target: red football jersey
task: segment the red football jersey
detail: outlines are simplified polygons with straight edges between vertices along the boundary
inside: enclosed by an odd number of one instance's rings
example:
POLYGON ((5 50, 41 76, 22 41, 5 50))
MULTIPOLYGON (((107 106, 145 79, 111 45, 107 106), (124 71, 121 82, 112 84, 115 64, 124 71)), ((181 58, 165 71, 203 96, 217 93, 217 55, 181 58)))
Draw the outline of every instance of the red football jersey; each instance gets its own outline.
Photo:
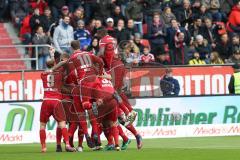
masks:
POLYGON ((70 64, 72 62, 76 70, 77 76, 78 81, 87 78, 85 77, 90 77, 94 75, 99 74, 101 75, 103 72, 103 64, 102 59, 88 52, 82 51, 77 51, 71 56, 68 62, 70 64), (98 65, 96 68, 96 64, 98 65), (97 68, 98 66, 98 70, 97 68))
POLYGON ((113 59, 114 55, 117 54, 117 43, 116 39, 108 35, 104 37, 99 41, 99 49, 102 50, 100 49, 104 48, 104 55, 102 57, 104 61, 105 65, 105 67, 108 71, 111 67, 111 66, 113 59))
POLYGON ((64 66, 65 70, 64 68, 64 83, 68 85, 73 85, 77 84, 77 71, 73 63, 74 62, 68 62, 70 63, 66 63, 68 64, 64 66))
POLYGON ((106 92, 106 94, 111 94, 111 96, 114 92, 115 91, 113 86, 110 80, 101 78, 99 78, 101 88, 103 92, 106 92))
POLYGON ((149 53, 148 55, 144 55, 144 54, 140 56, 140 58, 143 63, 147 63, 154 62, 155 61, 154 56, 153 54, 149 53))
POLYGON ((62 99, 61 88, 62 84, 63 86, 63 75, 61 71, 53 71, 55 72, 50 71, 46 71, 41 74, 41 78, 43 83, 44 93, 44 98, 49 98, 60 99, 60 100, 62 99))

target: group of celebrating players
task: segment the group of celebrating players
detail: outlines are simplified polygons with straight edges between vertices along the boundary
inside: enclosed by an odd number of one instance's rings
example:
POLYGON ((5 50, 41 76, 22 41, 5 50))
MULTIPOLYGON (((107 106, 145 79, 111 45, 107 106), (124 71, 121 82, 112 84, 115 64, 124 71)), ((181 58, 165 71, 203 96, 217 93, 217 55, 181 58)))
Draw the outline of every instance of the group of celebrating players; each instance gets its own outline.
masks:
POLYGON ((85 137, 88 146, 94 150, 99 150, 103 149, 101 142, 100 136, 103 132, 108 142, 104 149, 105 150, 126 150, 131 141, 123 132, 121 125, 125 127, 135 135, 137 143, 137 148, 141 150, 142 144, 142 137, 136 130, 132 124, 137 116, 129 102, 127 97, 122 89, 124 85, 124 79, 126 72, 124 65, 118 56, 117 43, 113 37, 109 36, 106 29, 102 29, 97 32, 98 37, 100 38, 99 45, 100 49, 98 55, 94 55, 90 52, 80 51, 80 41, 72 41, 71 45, 73 52, 71 55, 65 54, 60 55, 60 63, 55 59, 48 60, 46 63, 48 68, 41 76, 43 82, 44 92, 44 97, 41 108, 40 117, 40 135, 41 149, 42 153, 47 151, 46 142, 46 133, 45 129, 50 116, 54 117, 58 124, 56 131, 57 152, 62 152, 61 142, 63 136, 63 140, 65 144, 65 150, 68 152, 83 151, 83 138, 85 137), (74 148, 73 140, 74 134, 77 129, 78 131, 78 147, 74 148), (91 134, 88 133, 87 118, 89 121, 92 128, 91 134), (121 147, 119 144, 119 137, 122 137, 123 141, 121 147), (70 126, 67 128, 66 122, 70 126))

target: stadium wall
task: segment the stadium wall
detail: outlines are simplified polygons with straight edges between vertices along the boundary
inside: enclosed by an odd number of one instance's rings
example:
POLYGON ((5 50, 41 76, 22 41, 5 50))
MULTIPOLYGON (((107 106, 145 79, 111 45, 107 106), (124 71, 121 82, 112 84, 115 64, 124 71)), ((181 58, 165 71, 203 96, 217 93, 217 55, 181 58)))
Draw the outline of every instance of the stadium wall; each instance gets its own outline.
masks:
MULTIPOLYGON (((180 86, 180 95, 209 95, 228 94, 228 89, 227 89, 230 78, 233 72, 232 66, 204 66, 202 67, 173 67, 173 74, 175 78, 179 80, 180 86)), ((23 72, 0 72, 0 101, 21 100, 39 100, 43 98, 43 93, 42 82, 40 78, 41 71, 27 71, 23 72)), ((133 97, 157 97, 162 96, 162 94, 159 82, 161 78, 165 73, 165 68, 153 67, 138 67, 134 68, 128 68, 127 80, 129 88, 133 97)))
MULTIPOLYGON (((240 119, 240 101, 239 103, 240 96, 195 96, 191 97, 151 98, 144 98, 130 99, 135 111, 139 113, 137 119, 134 123, 134 125, 144 138, 166 138, 189 137, 218 136, 225 136, 240 135, 240 129, 239 125, 240 119)), ((0 102, 0 144, 34 143, 39 141, 39 115, 40 113, 41 101, 17 101, 13 102, 0 102)), ((47 126, 47 142, 55 142, 55 134, 56 122, 52 118, 47 126)), ((127 131, 125 131, 128 136, 135 138, 127 131)))

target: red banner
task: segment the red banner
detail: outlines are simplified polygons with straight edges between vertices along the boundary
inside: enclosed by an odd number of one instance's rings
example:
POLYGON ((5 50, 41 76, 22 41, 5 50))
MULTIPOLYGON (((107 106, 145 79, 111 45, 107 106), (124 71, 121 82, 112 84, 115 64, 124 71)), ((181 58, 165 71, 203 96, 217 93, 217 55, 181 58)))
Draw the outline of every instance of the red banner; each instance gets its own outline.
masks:
MULTIPOLYGON (((181 89, 180 90, 180 95, 195 95, 218 94, 228 94, 228 89, 227 89, 230 78, 233 72, 232 68, 229 66, 218 66, 216 67, 187 67, 173 68, 173 74, 175 78, 179 81, 181 89)), ((34 71, 36 72, 12 72, 0 73, 0 101, 15 100, 37 100, 41 99, 43 95, 42 84, 40 77, 41 72, 34 71), (24 81, 21 80, 24 79, 24 81)), ((128 74, 130 88, 133 96, 161 96, 162 94, 160 87, 160 81, 161 77, 165 74, 165 68, 131 68, 128 74)))
MULTIPOLYGON (((201 95, 222 94, 228 94, 228 84, 233 71, 232 67, 228 66, 215 66, 213 67, 182 67, 172 68, 174 77, 179 81, 180 87, 180 95, 201 95)), ((128 75, 130 79, 129 83, 130 83, 132 95, 135 96, 161 96, 162 94, 160 87, 160 81, 161 77, 165 74, 165 68, 132 68, 128 75)))

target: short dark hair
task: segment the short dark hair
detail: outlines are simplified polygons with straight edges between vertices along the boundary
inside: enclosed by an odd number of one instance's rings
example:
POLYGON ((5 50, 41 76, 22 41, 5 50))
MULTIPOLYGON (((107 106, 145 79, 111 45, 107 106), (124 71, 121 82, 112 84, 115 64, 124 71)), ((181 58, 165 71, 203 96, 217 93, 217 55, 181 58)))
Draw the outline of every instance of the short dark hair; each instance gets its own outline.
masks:
POLYGON ((47 60, 46 63, 47 68, 49 69, 53 67, 55 62, 53 59, 49 59, 51 60, 47 60))
POLYGON ((71 47, 75 50, 81 49, 80 48, 80 41, 78 40, 75 40, 71 41, 71 47))

